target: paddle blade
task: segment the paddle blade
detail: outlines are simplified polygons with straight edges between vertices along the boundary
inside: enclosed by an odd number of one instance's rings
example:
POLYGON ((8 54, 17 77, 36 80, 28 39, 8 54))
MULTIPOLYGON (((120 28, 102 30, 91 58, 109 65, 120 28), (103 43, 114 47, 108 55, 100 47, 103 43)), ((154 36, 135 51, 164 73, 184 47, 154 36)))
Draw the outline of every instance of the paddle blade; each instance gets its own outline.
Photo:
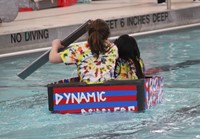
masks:
MULTIPOLYGON (((17 72, 17 76, 21 78, 21 79, 25 79, 26 78, 35 71, 43 65, 49 61, 49 56, 50 50, 47 51, 42 55, 38 58, 25 68, 21 71, 18 74, 17 72)), ((58 50, 61 51, 65 49, 72 43, 77 39, 83 35, 83 34, 87 32, 88 25, 90 24, 91 20, 88 20, 87 22, 82 25, 68 36, 61 42, 64 47, 62 50, 58 50)))
POLYGON ((17 72, 17 76, 21 78, 21 79, 25 79, 26 78, 35 71, 49 61, 49 56, 50 50, 47 51, 42 55, 39 57, 29 65, 21 71, 18 73, 17 72))

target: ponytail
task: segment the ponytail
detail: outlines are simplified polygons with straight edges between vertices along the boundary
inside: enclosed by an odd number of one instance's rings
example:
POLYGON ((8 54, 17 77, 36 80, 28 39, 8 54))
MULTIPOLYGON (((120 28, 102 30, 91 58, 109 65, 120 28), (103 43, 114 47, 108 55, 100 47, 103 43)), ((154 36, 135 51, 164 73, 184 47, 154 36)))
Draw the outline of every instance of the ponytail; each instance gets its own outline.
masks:
POLYGON ((140 79, 145 77, 140 63, 141 59, 140 57, 140 53, 136 40, 132 37, 130 37, 132 41, 133 46, 131 47, 134 47, 134 55, 131 56, 133 57, 131 57, 134 62, 136 70, 136 74, 139 80, 140 79))
POLYGON ((88 43, 91 50, 91 51, 97 55, 98 58, 100 54, 101 53, 105 53, 107 51, 107 47, 108 47, 105 42, 105 40, 107 40, 110 34, 110 31, 108 26, 106 22, 100 19, 98 19, 94 20, 89 26, 88 31, 88 43))
POLYGON ((88 43, 93 53, 97 54, 98 57, 100 53, 104 53, 106 51, 106 47, 105 42, 101 37, 99 33, 100 32, 95 31, 91 33, 88 38, 88 43))
POLYGON ((138 78, 139 79, 145 78, 144 77, 144 76, 140 62, 141 59, 136 58, 138 57, 133 57, 132 59, 135 65, 136 70, 136 74, 138 78))

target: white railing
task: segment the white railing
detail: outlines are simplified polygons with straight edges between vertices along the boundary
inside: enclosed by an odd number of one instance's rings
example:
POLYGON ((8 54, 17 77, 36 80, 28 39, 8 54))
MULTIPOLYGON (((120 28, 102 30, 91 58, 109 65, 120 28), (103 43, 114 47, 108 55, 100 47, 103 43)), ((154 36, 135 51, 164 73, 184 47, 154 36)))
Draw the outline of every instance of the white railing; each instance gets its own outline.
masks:
POLYGON ((171 0, 167 0, 167 9, 169 9, 170 11, 171 7, 171 0))

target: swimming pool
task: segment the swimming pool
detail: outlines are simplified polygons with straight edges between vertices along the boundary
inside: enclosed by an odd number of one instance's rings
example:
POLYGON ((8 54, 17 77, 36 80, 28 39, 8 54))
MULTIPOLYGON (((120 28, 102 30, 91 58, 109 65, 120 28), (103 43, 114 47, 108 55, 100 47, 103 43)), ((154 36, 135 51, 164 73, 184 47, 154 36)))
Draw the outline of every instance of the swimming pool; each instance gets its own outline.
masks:
POLYGON ((165 139, 181 138, 182 139, 196 139, 200 138, 200 64, 200 36, 200 27, 188 29, 174 32, 169 32, 145 36, 137 38, 141 53, 147 69, 154 67, 160 67, 163 71, 156 73, 164 77, 164 99, 162 103, 157 105, 153 108, 142 113, 132 113, 128 112, 124 113, 106 113, 86 115, 67 115, 53 114, 48 111, 48 105, 46 84, 71 76, 75 66, 66 67, 62 64, 55 65, 48 63, 35 72, 25 80, 22 80, 15 75, 22 69, 38 57, 41 53, 4 59, 0 60, 0 108, 0 138, 33 139, 56 138, 63 139, 88 138, 92 139, 111 138, 117 139, 126 138, 144 139, 145 138, 152 139, 156 138, 165 139))

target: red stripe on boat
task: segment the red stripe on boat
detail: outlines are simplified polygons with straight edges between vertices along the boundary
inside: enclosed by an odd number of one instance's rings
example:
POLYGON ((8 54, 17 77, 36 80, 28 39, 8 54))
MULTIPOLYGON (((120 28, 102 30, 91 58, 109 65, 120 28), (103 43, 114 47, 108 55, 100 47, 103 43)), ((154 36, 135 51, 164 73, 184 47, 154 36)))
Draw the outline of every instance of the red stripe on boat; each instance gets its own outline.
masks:
POLYGON ((134 85, 124 85, 122 86, 92 86, 76 87, 57 87, 53 88, 53 92, 56 93, 62 93, 67 91, 68 92, 84 92, 91 91, 89 92, 94 91, 107 91, 111 90, 109 91, 116 90, 136 90, 136 86, 134 85))

